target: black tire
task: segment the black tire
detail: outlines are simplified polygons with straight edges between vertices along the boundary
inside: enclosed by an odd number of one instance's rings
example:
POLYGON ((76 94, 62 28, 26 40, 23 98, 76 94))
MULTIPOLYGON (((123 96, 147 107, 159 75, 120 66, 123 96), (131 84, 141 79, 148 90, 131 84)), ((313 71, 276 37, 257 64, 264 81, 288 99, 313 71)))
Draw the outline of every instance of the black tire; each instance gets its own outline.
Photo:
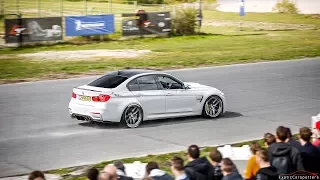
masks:
POLYGON ((219 96, 215 95, 212 95, 208 97, 203 105, 202 114, 203 117, 208 118, 216 118, 220 116, 222 114, 223 110, 223 102, 221 98, 219 96), (221 101, 221 109, 219 113, 217 115, 213 116, 208 115, 205 109, 205 107, 208 101, 212 100, 212 98, 215 98, 221 101))
POLYGON ((120 126, 128 128, 136 128, 140 126, 140 125, 143 121, 143 110, 140 105, 134 104, 130 104, 132 105, 128 105, 123 112, 121 117, 120 126), (133 125, 128 124, 128 123, 125 118, 126 114, 128 110, 132 109, 133 108, 137 108, 139 111, 139 115, 140 113, 141 118, 138 122, 133 125))

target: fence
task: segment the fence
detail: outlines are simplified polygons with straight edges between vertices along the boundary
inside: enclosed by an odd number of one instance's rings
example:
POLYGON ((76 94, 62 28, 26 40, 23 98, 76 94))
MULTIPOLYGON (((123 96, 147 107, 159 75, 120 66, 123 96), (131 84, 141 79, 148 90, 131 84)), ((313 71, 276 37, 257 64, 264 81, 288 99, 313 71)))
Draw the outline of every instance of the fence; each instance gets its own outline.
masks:
POLYGON ((137 9, 143 9, 148 12, 155 11, 170 11, 175 10, 175 7, 164 4, 138 4, 137 1, 128 1, 120 0, 114 1, 110 0, 100 1, 78 0, 80 1, 70 0, 7 0, 0 0, 1 15, 14 14, 22 14, 24 18, 45 17, 55 17, 59 16, 61 17, 75 15, 92 15, 111 14, 115 14, 116 25, 120 22, 122 13, 133 13, 137 9))
MULTIPOLYGON (((124 30, 130 33, 137 34, 137 27, 132 27, 132 22, 136 22, 129 17, 123 18, 123 14, 132 14, 138 9, 142 9, 149 13, 151 18, 156 21, 152 22, 157 24, 146 25, 147 31, 145 32, 140 29, 138 34, 153 34, 159 31, 164 32, 171 30, 167 23, 163 23, 174 17, 177 9, 186 8, 198 8, 198 3, 194 4, 190 3, 182 5, 150 4, 138 4, 137 1, 123 0, 31 0, 0 0, 0 11, 4 19, 16 19, 18 14, 23 18, 21 21, 15 20, 6 20, 6 34, 1 32, 0 34, 5 36, 6 42, 16 42, 18 36, 18 42, 32 42, 41 40, 43 41, 47 40, 49 41, 62 39, 66 36, 66 32, 61 27, 66 24, 66 17, 73 16, 105 15, 109 14, 113 16, 112 24, 114 24, 114 29, 104 29, 104 31, 120 32, 125 33, 124 30), (171 12, 171 15, 159 14, 154 16, 152 12, 171 12), (60 18, 60 24, 56 19, 50 23, 47 18, 60 18), (162 16, 162 20, 158 18, 155 16, 162 16), (28 28, 24 27, 28 24, 28 28), (127 23, 125 25, 121 23, 127 23), (153 28, 158 27, 158 29, 153 28)), ((81 29, 86 29, 90 26, 102 26, 102 24, 95 24, 95 20, 85 22, 90 24, 85 24, 80 20, 74 20, 76 22, 71 23, 78 32, 81 29)), ((74 36, 74 33, 69 32, 69 36, 74 36)), ((0 29, 4 32, 4 28, 0 25, 0 29)), ((69 17, 69 27, 71 22, 69 17)), ((100 33, 101 35, 105 33, 100 33)))
POLYGON ((133 12, 136 9, 142 8, 148 11, 168 11, 166 4, 138 4, 137 1, 126 1, 122 0, 112 1, 113 0, 98 1, 78 0, 80 1, 64 0, 35 0, 31 1, 27 0, 0 0, 1 14, 15 14, 20 13, 27 17, 39 17, 58 16, 81 15, 103 14, 110 13, 116 14, 127 13, 133 12))
MULTIPOLYGON (((121 30, 121 26, 122 16, 123 13, 132 13, 138 9, 142 9, 148 12, 154 12, 167 11, 171 12, 174 17, 176 9, 184 8, 182 5, 175 6, 171 5, 161 4, 138 4, 137 1, 125 0, 30 0, 0 0, 0 11, 1 15, 5 15, 5 18, 17 18, 12 14, 21 14, 23 18, 57 17, 73 16, 90 15, 113 14, 115 18, 115 25, 116 31, 121 30)), ((65 23, 64 18, 63 19, 63 23, 65 23)))

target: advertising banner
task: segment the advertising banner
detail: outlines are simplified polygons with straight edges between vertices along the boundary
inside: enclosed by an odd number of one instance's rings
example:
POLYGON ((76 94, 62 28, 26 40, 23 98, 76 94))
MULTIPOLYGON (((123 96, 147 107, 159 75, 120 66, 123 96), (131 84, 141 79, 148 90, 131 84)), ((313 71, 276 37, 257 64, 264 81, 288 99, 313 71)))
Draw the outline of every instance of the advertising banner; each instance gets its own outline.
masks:
POLYGON ((130 13, 122 14, 122 35, 125 36, 149 35, 156 34, 166 34, 171 31, 171 23, 170 12, 148 12, 150 13, 146 13, 146 18, 142 23, 140 26, 140 17, 133 13, 130 13))
POLYGON ((53 41, 62 40, 62 34, 63 36, 62 27, 62 18, 60 17, 47 17, 45 18, 22 18, 22 22, 19 26, 19 20, 17 19, 5 19, 5 42, 8 43, 18 43, 19 41, 19 33, 20 35, 21 33, 23 42, 28 42, 49 41, 53 41))
POLYGON ((66 17, 65 22, 66 20, 66 36, 84 36, 95 35, 110 34, 114 33, 115 29, 114 20, 114 15, 110 14, 111 15, 102 15, 82 16, 72 16, 66 17))

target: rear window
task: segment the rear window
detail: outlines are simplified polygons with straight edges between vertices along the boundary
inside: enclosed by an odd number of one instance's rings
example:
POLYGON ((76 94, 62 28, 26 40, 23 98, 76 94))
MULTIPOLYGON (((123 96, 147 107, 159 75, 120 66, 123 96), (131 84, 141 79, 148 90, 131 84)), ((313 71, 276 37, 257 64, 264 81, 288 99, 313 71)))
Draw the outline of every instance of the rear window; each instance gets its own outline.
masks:
POLYGON ((106 75, 104 76, 99 78, 88 84, 90 86, 105 88, 115 88, 125 81, 126 79, 127 81, 127 77, 118 76, 112 75, 106 75))

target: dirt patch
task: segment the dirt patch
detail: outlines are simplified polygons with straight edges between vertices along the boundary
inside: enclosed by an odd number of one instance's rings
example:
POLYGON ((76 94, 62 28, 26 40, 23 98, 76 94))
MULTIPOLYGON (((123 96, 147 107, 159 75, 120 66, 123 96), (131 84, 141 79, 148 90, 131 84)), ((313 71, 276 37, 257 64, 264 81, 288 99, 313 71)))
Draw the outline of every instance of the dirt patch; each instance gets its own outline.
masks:
POLYGON ((28 58, 36 60, 76 60, 91 59, 95 59, 101 57, 123 58, 133 58, 145 55, 151 53, 151 51, 149 50, 79 50, 75 51, 46 51, 34 53, 20 54, 19 56, 21 57, 28 58))
POLYGON ((320 14, 313 14, 311 17, 315 19, 320 19, 320 14))
MULTIPOLYGON (((276 23, 272 23, 258 22, 246 21, 242 21, 240 25, 244 28, 251 28, 255 30, 271 30, 269 31, 276 30, 312 30, 316 29, 316 26, 314 25, 300 24, 296 24, 276 23)), ((240 21, 223 20, 224 21, 218 20, 212 20, 210 21, 206 21, 205 20, 204 25, 208 26, 212 26, 231 27, 239 27, 240 23, 240 21)))

